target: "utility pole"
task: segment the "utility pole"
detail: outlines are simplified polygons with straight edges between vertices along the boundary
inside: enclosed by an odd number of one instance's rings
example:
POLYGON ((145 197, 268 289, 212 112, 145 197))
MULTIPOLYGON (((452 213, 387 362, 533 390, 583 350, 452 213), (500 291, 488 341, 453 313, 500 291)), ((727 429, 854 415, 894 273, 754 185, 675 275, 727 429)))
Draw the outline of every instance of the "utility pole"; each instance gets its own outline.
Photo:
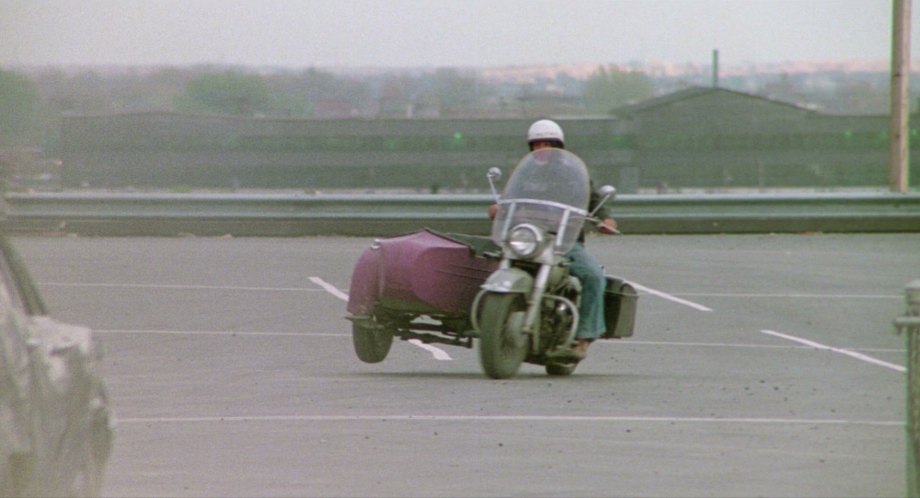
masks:
POLYGON ((718 49, 714 49, 712 53, 712 88, 719 88, 719 53, 718 49))
POLYGON ((892 25, 892 42, 889 137, 889 185, 892 192, 906 192, 909 187, 909 107, 908 92, 910 68, 910 22, 911 0, 893 0, 892 25))

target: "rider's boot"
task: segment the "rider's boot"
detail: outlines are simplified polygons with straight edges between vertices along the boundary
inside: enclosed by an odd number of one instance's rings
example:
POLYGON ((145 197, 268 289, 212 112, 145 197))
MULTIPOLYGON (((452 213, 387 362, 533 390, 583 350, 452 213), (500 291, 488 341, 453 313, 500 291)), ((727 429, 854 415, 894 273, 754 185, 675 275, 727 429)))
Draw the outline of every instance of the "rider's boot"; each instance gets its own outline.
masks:
POLYGON ((585 339, 578 339, 573 349, 573 353, 580 359, 584 359, 587 355, 587 351, 592 341, 585 339))
POLYGON ((563 362, 578 362, 582 360, 586 357, 588 347, 592 341, 578 338, 572 346, 560 347, 552 354, 552 359, 563 362))

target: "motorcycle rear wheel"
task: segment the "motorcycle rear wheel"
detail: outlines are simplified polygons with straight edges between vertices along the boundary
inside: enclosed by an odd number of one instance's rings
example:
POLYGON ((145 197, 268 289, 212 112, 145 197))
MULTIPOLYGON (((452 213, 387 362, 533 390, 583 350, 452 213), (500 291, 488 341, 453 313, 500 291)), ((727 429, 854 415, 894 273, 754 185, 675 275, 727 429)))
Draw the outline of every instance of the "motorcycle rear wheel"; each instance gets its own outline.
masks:
POLYGON ((364 324, 357 322, 353 322, 352 327, 352 335, 354 348, 357 355, 360 360, 367 363, 378 363, 384 360, 388 354, 393 342, 393 333, 385 328, 378 326, 376 321, 369 324, 364 324))
POLYGON ((572 374, 577 366, 577 363, 564 364, 556 363, 550 363, 545 365, 545 369, 547 374, 551 376, 568 376, 572 374))
POLYGON ((526 305, 522 296, 515 294, 505 294, 489 293, 482 298, 482 312, 480 320, 480 340, 479 349, 481 365, 487 376, 494 379, 504 379, 512 377, 516 374, 527 354, 528 346, 526 338, 515 334, 511 329, 512 320, 517 316, 518 312, 524 312, 526 305))

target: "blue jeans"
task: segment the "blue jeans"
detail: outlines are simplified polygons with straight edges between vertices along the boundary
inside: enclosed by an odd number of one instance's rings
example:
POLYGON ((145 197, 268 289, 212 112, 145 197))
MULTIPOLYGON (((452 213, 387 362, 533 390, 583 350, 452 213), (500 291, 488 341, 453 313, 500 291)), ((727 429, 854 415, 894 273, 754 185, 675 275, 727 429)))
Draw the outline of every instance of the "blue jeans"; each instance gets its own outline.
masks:
POLYGON ((579 321, 575 336, 576 339, 586 339, 591 340, 596 339, 606 332, 604 313, 604 292, 606 288, 606 280, 603 268, 586 250, 582 243, 578 243, 567 255, 571 259, 570 272, 580 281, 582 288, 581 301, 579 305, 579 321))

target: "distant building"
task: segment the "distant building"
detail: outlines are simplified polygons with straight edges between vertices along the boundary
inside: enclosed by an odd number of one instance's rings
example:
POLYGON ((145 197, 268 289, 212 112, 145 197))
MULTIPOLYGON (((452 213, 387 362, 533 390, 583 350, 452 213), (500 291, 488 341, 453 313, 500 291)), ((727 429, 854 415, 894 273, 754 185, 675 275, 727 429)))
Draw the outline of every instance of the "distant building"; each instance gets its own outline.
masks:
MULTIPOLYGON (((98 116, 66 116, 62 131, 63 178, 66 186, 169 188, 178 186, 221 188, 283 188, 328 189, 341 188, 488 189, 484 174, 494 165, 509 171, 526 152, 525 137, 529 119, 274 119, 165 113, 139 113, 98 116)), ((628 150, 615 142, 621 135, 615 119, 561 121, 572 137, 571 142, 603 181, 616 181, 628 165, 628 150)))
POLYGON ((808 108, 721 88, 695 87, 614 110, 614 116, 624 121, 635 139, 632 165, 638 168, 642 185, 667 184, 673 187, 792 187, 883 186, 887 181, 887 116, 841 116, 823 115, 808 108))
MULTIPOLYGON (((198 115, 159 112, 92 116, 65 116, 62 131, 63 182, 67 186, 170 188, 179 186, 220 188, 389 189, 485 189, 484 173, 494 165, 509 171, 526 151, 524 137, 531 119, 452 119, 427 117, 421 109, 398 107, 392 111, 400 117, 369 119, 284 119, 198 115)), ((596 182, 613 184, 626 194, 642 188, 820 187, 887 186, 887 116, 832 116, 795 105, 721 88, 691 88, 614 110, 610 117, 558 119, 566 131, 567 147, 584 158, 596 182)), ((912 178, 919 178, 920 157, 914 154, 912 178)), ((340 116, 346 109, 332 105, 324 113, 340 116)))

